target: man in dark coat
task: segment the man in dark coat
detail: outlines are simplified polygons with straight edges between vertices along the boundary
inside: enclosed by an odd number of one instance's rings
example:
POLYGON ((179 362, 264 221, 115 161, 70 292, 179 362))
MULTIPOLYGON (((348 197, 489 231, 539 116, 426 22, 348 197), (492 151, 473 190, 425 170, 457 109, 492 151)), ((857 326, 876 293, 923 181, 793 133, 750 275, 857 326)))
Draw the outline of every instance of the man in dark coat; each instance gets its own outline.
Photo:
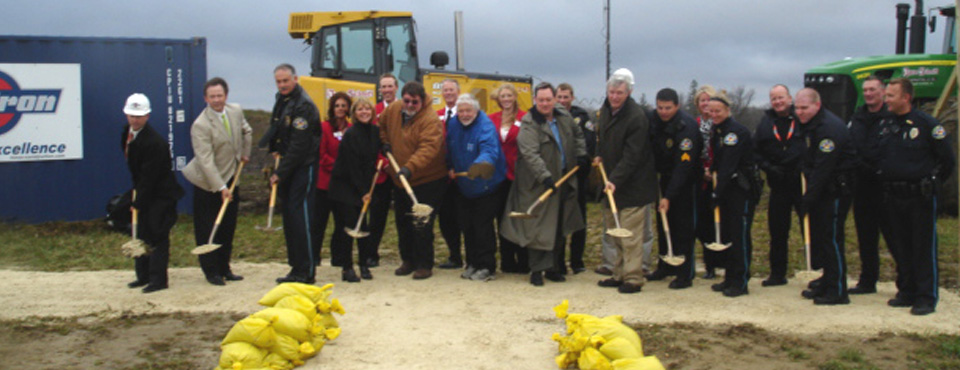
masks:
POLYGON ((149 99, 143 94, 136 93, 129 97, 124 108, 128 124, 124 126, 121 138, 121 144, 132 178, 135 195, 131 206, 139 212, 138 236, 149 246, 148 254, 135 258, 136 280, 127 285, 131 288, 144 287, 142 291, 148 293, 166 289, 168 285, 167 269, 169 257, 169 232, 175 223, 177 218, 176 207, 177 200, 184 195, 184 191, 177 182, 172 171, 171 157, 168 142, 147 123, 151 111, 149 99))
MULTIPOLYGON (((583 134, 588 158, 594 157, 597 142, 594 124, 591 120, 588 112, 582 108, 573 104, 575 97, 573 87, 567 83, 560 83, 557 88, 557 100, 572 116, 575 124, 579 127, 583 134)), ((573 233, 570 239, 570 268, 576 274, 585 271, 585 264, 583 258, 586 242, 586 228, 573 233)), ((589 176, 592 171, 591 167, 587 166, 579 169, 577 174, 578 188, 578 202, 582 216, 586 222, 587 199, 591 198, 591 193, 595 193, 589 186, 589 176)), ((566 272, 565 267, 562 273, 566 272)))

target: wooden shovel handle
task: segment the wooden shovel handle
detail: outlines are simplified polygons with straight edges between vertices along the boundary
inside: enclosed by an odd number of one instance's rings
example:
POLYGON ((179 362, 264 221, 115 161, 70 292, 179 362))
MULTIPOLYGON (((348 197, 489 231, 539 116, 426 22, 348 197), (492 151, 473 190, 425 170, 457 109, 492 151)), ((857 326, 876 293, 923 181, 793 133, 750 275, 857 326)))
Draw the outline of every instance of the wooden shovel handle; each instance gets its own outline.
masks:
MULTIPOLYGON (((809 247, 810 243, 809 210, 804 215, 803 225, 804 231, 804 238, 805 245, 809 247)), ((801 172, 801 182, 802 194, 805 195, 807 191, 807 182, 805 177, 801 172)))
MULTIPOLYGON (((276 202, 277 190, 278 188, 276 183, 274 183, 271 187, 271 193, 270 198, 269 207, 273 208, 275 206, 276 202)), ((275 157, 275 165, 274 170, 276 170, 279 166, 280 160, 280 156, 275 157)))
MULTIPOLYGON (((558 188, 574 174, 576 173, 580 166, 576 166, 568 172, 560 179, 554 183, 554 188, 558 188)), ((553 193, 553 189, 548 189, 538 198, 538 202, 543 202, 553 193)))
MULTIPOLYGON (((375 188, 379 175, 379 173, 382 168, 383 160, 378 160, 375 173, 369 190, 366 195, 369 195, 371 198, 375 188)), ((363 203, 361 214, 362 216, 367 211, 370 201, 368 197, 363 203)))
POLYGON ((385 153, 398 177, 405 190, 411 198, 415 204, 418 202, 406 177, 400 173, 400 168, 398 164, 390 151, 385 153))
MULTIPOLYGON (((137 239, 138 212, 136 207, 132 207, 131 216, 132 216, 131 221, 132 238, 137 239)), ((136 190, 133 190, 132 193, 131 204, 136 200, 136 190)))
POLYGON ((606 189, 606 185, 609 181, 602 162, 600 162, 597 167, 598 167, 602 177, 604 189, 604 193, 606 193, 611 209, 611 211, 615 216, 618 212, 614 199, 614 198, 612 193, 606 189))
MULTIPOLYGON (((720 222, 720 215, 719 204, 717 204, 714 208, 714 219, 715 223, 719 224, 720 222)), ((718 174, 715 170, 712 174, 712 176, 713 192, 716 193, 717 182, 717 178, 718 174)))

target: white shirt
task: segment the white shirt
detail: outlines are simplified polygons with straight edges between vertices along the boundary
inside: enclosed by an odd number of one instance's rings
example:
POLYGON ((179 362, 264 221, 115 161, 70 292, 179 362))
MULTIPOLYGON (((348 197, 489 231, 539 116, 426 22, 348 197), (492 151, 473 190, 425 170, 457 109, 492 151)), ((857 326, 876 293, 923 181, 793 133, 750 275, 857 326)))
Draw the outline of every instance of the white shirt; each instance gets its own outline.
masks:
POLYGON ((456 106, 452 106, 454 107, 445 107, 444 113, 440 116, 440 119, 445 122, 448 116, 451 117, 456 116, 457 112, 456 106))

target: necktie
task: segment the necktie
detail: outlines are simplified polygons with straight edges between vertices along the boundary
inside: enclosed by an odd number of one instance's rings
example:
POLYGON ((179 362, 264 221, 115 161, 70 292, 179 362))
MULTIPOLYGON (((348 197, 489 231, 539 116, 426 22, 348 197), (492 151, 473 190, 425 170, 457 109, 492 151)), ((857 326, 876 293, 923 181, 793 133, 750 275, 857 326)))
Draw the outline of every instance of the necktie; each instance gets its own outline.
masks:
POLYGON ((552 120, 549 124, 552 132, 557 143, 558 148, 561 155, 561 165, 562 169, 566 170, 566 164, 565 155, 562 144, 561 137, 559 130, 558 124, 557 124, 556 120, 552 120))
POLYGON ((128 132, 128 136, 124 150, 124 154, 126 158, 128 155, 129 148, 129 144, 131 143, 134 138, 134 136, 133 132, 128 132))
POLYGON ((452 109, 448 108, 447 111, 446 117, 444 121, 445 122, 449 121, 452 115, 452 109))
POLYGON ((229 136, 232 138, 232 131, 230 127, 229 121, 228 121, 226 113, 224 112, 221 116, 222 121, 224 125, 229 136))

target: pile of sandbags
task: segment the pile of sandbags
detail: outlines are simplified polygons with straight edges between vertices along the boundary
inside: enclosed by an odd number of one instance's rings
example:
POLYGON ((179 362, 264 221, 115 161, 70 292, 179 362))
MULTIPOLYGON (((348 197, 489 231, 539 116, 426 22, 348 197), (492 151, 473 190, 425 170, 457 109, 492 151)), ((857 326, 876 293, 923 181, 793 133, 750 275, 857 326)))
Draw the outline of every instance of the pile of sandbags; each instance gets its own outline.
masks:
POLYGON ((601 318, 586 314, 568 313, 569 302, 565 300, 554 308, 557 317, 566 321, 566 336, 554 332, 552 339, 559 344, 559 354, 555 360, 560 369, 577 368, 581 370, 664 370, 663 366, 655 356, 643 356, 641 338, 634 330, 623 324, 623 317, 618 315, 601 318))
POLYGON ((304 361, 318 354, 325 344, 339 336, 340 330, 337 320, 333 316, 333 312, 342 315, 346 313, 337 299, 330 299, 333 284, 328 284, 322 287, 298 283, 283 283, 271 290, 257 303, 268 307, 237 322, 226 335, 221 343, 222 352, 216 370, 288 370, 304 364, 304 361))

